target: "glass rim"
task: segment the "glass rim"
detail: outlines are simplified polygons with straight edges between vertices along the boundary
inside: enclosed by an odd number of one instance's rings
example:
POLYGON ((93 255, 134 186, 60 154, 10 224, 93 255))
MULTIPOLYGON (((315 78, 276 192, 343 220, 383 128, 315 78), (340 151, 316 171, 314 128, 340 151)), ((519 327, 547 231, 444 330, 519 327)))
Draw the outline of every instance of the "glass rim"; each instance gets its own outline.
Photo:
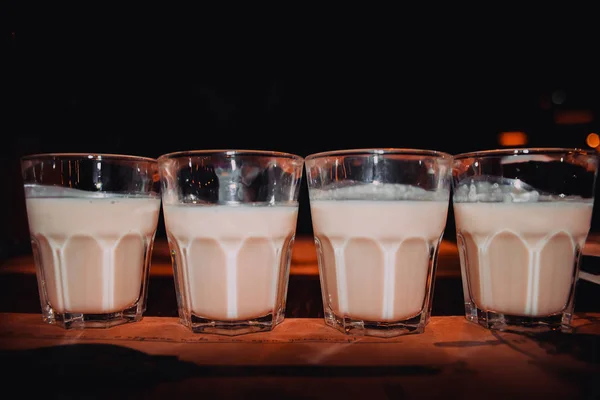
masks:
POLYGON ((269 150, 236 149, 205 149, 201 150, 188 150, 172 152, 164 154, 158 157, 158 161, 166 159, 172 159, 197 156, 253 156, 277 158, 281 158, 303 162, 304 158, 296 154, 285 152, 269 150))
POLYGON ((508 156, 549 155, 562 154, 572 154, 584 156, 592 156, 599 157, 597 151, 577 148, 545 147, 531 147, 529 148, 512 148, 500 149, 484 150, 471 152, 461 153, 454 155, 454 160, 459 160, 469 158, 482 158, 508 156))
POLYGON ((111 153, 94 153, 76 152, 70 153, 39 153, 22 156, 21 161, 39 160, 48 159, 62 159, 66 160, 71 159, 82 159, 98 161, 108 160, 115 161, 128 161, 132 162, 139 161, 156 163, 157 159, 141 156, 111 153))
POLYGON ((451 160, 454 157, 449 153, 434 150, 410 148, 381 148, 367 148, 347 149, 327 151, 310 154, 306 157, 306 161, 337 156, 350 156, 355 155, 359 156, 378 155, 398 155, 421 156, 433 156, 438 158, 451 160))

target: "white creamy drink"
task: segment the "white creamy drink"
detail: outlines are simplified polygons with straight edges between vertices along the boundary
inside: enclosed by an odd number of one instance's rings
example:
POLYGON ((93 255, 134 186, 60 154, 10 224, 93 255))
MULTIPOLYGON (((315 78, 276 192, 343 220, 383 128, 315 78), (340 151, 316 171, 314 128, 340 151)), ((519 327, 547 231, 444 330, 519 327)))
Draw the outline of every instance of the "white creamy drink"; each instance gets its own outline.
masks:
POLYGON ((580 201, 576 202, 497 203, 455 203, 454 209, 458 233, 464 243, 467 278, 472 299, 479 309, 517 316, 546 316, 562 312, 568 303, 575 274, 575 264, 578 253, 584 245, 590 226, 593 203, 580 201))
POLYGON ((446 225, 448 205, 448 194, 436 194, 411 186, 391 184, 362 185, 326 190, 312 190, 310 202, 314 233, 320 258, 324 302, 338 318, 380 322, 395 322, 410 319, 424 312, 427 299, 430 294, 434 256, 446 225))
POLYGON ((58 197, 35 196, 35 191, 26 192, 26 206, 34 254, 38 260, 37 264, 41 271, 40 292, 54 312, 67 313, 101 314, 119 312, 136 304, 142 294, 143 281, 147 272, 145 260, 152 248, 160 207, 160 197, 130 197, 97 192, 86 192, 70 189, 54 189, 62 191, 58 197))
POLYGON ((227 205, 165 204, 163 208, 170 246, 174 256, 174 265, 180 292, 180 306, 185 315, 209 320, 224 321, 249 320, 285 312, 276 308, 284 306, 287 287, 282 287, 288 279, 282 279, 282 274, 289 273, 287 269, 297 222, 297 206, 227 205))
POLYGON ((505 187, 504 194, 496 184, 496 194, 483 191, 477 194, 473 187, 461 186, 455 196, 454 209, 461 260, 466 276, 465 284, 471 299, 480 310, 515 316, 532 317, 542 317, 562 313, 571 298, 579 254, 584 245, 590 228, 593 206, 593 202, 579 198, 557 197, 544 196, 535 191, 512 193, 505 187))

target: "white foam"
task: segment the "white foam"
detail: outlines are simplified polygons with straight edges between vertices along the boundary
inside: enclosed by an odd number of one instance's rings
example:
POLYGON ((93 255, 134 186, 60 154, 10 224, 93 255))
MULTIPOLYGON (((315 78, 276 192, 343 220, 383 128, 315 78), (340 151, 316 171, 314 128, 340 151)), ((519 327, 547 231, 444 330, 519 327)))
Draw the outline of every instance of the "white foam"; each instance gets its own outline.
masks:
POLYGON ((128 198, 151 197, 159 198, 157 194, 149 193, 121 193, 102 191, 90 191, 59 186, 32 184, 25 184, 24 187, 25 197, 28 198, 107 198, 128 198))
POLYGON ((417 186, 402 184, 380 183, 346 183, 343 186, 337 185, 322 189, 311 188, 309 191, 309 196, 311 200, 407 200, 434 201, 444 201, 449 199, 449 190, 440 189, 436 191, 429 191, 417 186))
POLYGON ((518 179, 513 179, 492 176, 484 177, 470 178, 467 182, 456 185, 453 195, 453 202, 459 203, 490 202, 521 203, 567 201, 585 202, 589 200, 578 196, 567 196, 563 194, 549 194, 534 188, 525 182, 518 179))

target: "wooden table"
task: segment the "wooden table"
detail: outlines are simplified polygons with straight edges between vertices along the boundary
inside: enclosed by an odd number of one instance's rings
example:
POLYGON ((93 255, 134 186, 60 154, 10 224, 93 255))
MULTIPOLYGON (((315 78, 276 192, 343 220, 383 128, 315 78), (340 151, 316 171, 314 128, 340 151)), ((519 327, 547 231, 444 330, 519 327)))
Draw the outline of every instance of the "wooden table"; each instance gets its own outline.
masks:
POLYGON ((595 259, 593 263, 588 262, 587 264, 583 263, 579 277, 590 282, 600 285, 600 263, 598 262, 600 259, 600 233, 593 233, 588 236, 588 238, 582 252, 583 256, 587 256, 588 259, 595 259))
POLYGON ((2 374, 7 385, 20 380, 27 383, 18 386, 19 397, 47 391, 46 398, 130 398, 150 399, 192 395, 196 398, 231 398, 326 399, 349 398, 384 399, 451 398, 474 399, 595 399, 600 398, 599 381, 600 313, 581 314, 575 320, 576 329, 574 334, 547 333, 536 337, 518 334, 489 331, 460 317, 433 317, 425 333, 388 339, 348 336, 326 326, 321 319, 288 319, 272 332, 233 337, 191 333, 174 318, 144 318, 141 322, 103 330, 69 331, 42 323, 39 314, 0 314, 0 354, 5 370, 2 374))

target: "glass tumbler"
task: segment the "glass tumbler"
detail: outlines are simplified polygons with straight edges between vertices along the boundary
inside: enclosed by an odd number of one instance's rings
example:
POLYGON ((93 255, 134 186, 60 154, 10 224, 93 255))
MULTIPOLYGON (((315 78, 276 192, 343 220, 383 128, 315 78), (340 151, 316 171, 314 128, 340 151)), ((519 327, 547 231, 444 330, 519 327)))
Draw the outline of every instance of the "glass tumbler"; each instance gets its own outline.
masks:
POLYGON ((309 155, 306 160, 311 215, 319 264, 325 323, 345 333, 388 337, 423 332, 430 316, 438 248, 445 229, 449 203, 452 156, 438 151, 407 149, 358 149, 334 151, 309 155))
POLYGON ((194 332, 234 335, 271 330, 284 320, 291 254, 297 223, 299 186, 302 178, 303 158, 292 154, 271 151, 245 150, 198 150, 165 154, 158 159, 162 185, 163 208, 168 239, 172 257, 180 322, 194 332))
POLYGON ((453 203, 462 273, 466 319, 491 329, 526 331, 553 330, 569 331, 573 312, 575 291, 581 253, 590 229, 599 156, 594 151, 560 148, 520 148, 483 151, 456 155, 453 170, 453 203))
POLYGON ((45 322, 67 328, 109 327, 128 322, 141 320, 146 308, 147 289, 152 249, 160 210, 160 199, 157 163, 155 159, 124 155, 100 154, 38 154, 22 157, 21 163, 27 214, 38 284, 42 315, 45 322))

